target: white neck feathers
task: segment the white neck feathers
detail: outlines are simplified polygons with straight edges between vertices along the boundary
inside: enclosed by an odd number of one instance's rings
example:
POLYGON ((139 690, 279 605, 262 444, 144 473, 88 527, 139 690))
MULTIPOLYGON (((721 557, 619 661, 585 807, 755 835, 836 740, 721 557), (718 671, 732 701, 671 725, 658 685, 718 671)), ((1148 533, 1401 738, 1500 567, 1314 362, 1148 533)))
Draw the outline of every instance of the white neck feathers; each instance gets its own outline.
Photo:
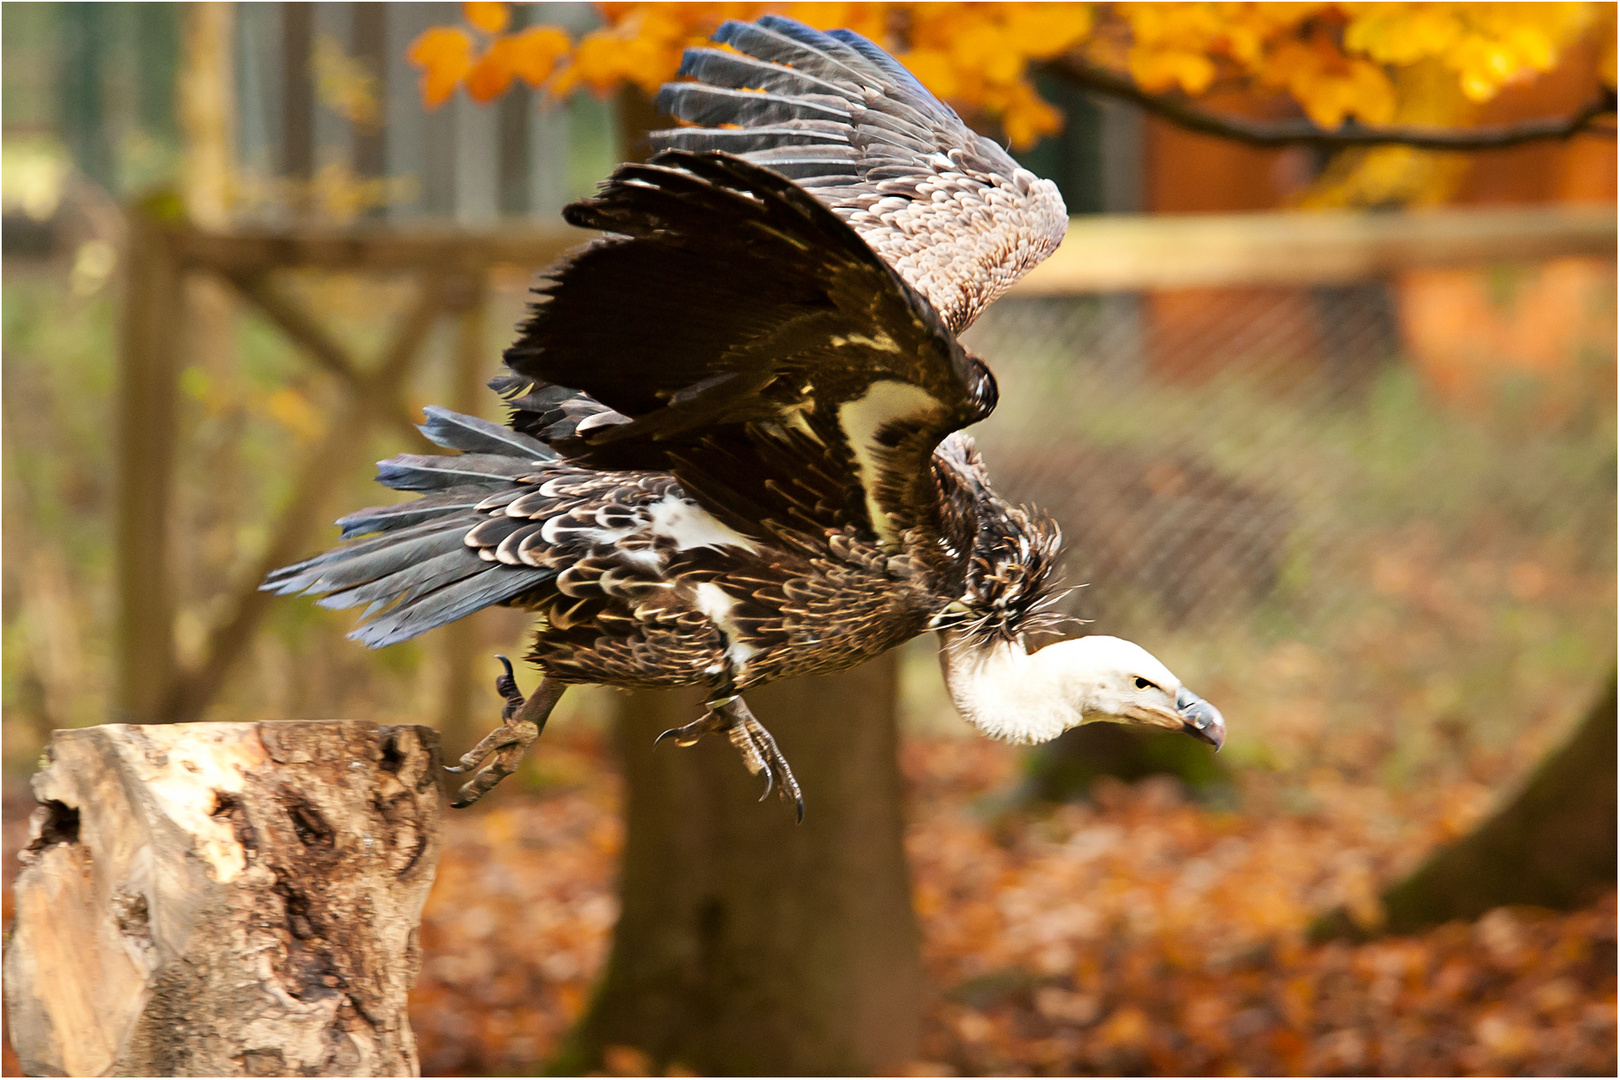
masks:
POLYGON ((1176 724, 1172 705, 1181 689, 1178 680, 1158 661, 1132 642, 1101 635, 1060 641, 1030 655, 1022 641, 985 646, 971 646, 949 631, 942 634, 941 660, 947 688, 959 712, 985 735, 1008 742, 1031 743, 1047 741, 1082 723, 1101 720, 1156 723, 1166 727, 1176 724), (1157 709, 1143 708, 1143 699, 1156 697, 1165 699, 1157 709))
POLYGON ((1072 673, 1060 660, 1064 641, 1030 655, 1021 642, 999 644, 986 648, 970 646, 948 633, 942 635, 941 662, 948 690, 960 714, 987 737, 1015 743, 1036 743, 1050 740, 1082 720, 1073 703, 1072 673))

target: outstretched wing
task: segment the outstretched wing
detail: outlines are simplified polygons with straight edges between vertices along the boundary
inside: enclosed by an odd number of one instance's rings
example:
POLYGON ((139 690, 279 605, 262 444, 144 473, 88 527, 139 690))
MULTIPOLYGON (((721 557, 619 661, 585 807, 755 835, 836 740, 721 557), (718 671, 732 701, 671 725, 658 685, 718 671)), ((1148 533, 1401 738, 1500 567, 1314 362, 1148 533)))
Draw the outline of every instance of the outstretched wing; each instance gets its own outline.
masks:
POLYGON ((580 390, 605 408, 550 434, 547 441, 571 459, 597 468, 668 470, 709 510, 740 531, 852 527, 889 545, 934 512, 928 458, 942 436, 988 415, 995 402, 995 383, 982 364, 963 350, 933 308, 832 212, 775 172, 728 155, 673 151, 618 170, 595 198, 568 207, 567 221, 610 234, 552 270, 519 340, 504 355, 509 368, 528 381, 580 390))
POLYGON ((653 147, 729 151, 792 178, 847 222, 960 333, 1002 292, 1059 246, 1068 222, 1057 187, 1020 167, 1001 147, 975 133, 881 48, 850 30, 821 33, 791 19, 768 15, 753 23, 726 21, 712 39, 737 51, 688 49, 678 73, 697 81, 666 84, 656 100, 661 111, 698 126, 651 133, 653 147))

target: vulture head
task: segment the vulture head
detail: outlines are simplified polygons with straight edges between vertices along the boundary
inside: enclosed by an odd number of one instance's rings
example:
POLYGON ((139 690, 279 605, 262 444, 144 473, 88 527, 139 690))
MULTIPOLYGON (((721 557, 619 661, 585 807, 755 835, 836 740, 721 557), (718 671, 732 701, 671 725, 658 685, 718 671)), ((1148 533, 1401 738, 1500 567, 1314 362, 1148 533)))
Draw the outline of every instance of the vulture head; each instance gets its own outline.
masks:
POLYGON ((1139 645, 1115 637, 1089 636, 1057 642, 1030 654, 1020 641, 985 646, 969 643, 946 632, 941 657, 947 686, 960 713, 988 737, 1019 743, 1044 742, 1073 727, 1092 722, 1115 722, 1184 731, 1220 749, 1225 737, 1224 719, 1216 708, 1184 686, 1168 668, 1139 645))

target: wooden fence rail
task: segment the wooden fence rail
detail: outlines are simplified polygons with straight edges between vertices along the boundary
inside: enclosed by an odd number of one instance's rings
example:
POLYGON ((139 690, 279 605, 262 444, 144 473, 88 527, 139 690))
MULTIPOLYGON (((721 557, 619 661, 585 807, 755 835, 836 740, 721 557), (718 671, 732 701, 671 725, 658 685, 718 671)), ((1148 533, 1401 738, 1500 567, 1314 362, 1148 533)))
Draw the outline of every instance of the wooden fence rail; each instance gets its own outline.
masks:
POLYGON ((1296 211, 1222 215, 1103 215, 1072 220, 1063 246, 1014 288, 1021 295, 1064 295, 1206 287, 1343 285, 1412 270, 1534 260, 1573 255, 1615 257, 1617 213, 1612 205, 1561 205, 1523 208, 1440 208, 1408 212, 1296 211))
MULTIPOLYGON (((420 362, 423 342, 439 319, 452 316, 459 324, 453 406, 474 412, 482 379, 492 365, 482 333, 491 267, 504 263, 541 268, 584 237, 575 231, 509 229, 487 235, 448 231, 304 230, 210 234, 137 214, 132 228, 119 365, 117 421, 119 463, 116 513, 117 589, 117 719, 139 722, 182 722, 200 719, 259 626, 272 597, 256 590, 266 572, 299 556, 325 507, 324 489, 330 477, 354 466, 368 434, 380 422, 394 424, 417 440, 413 419, 400 402, 401 388, 420 362), (220 278, 291 340, 312 363, 339 378, 343 396, 323 438, 301 465, 293 494, 270 529, 271 542, 234 591, 226 615, 210 630, 200 664, 183 670, 176 659, 170 510, 179 436, 177 421, 180 341, 185 319, 183 281, 188 274, 220 278), (381 354, 368 364, 353 355, 311 313, 277 287, 273 274, 292 269, 413 276, 418 292, 381 354)), ((452 685, 471 679, 457 670, 472 663, 471 649, 451 634, 452 685)))
MULTIPOLYGON (((371 429, 383 422, 417 435, 399 397, 430 328, 446 316, 459 322, 451 407, 476 412, 483 379, 495 365, 482 333, 490 270, 499 264, 541 269, 588 235, 575 230, 506 226, 489 231, 294 228, 210 233, 137 215, 133 224, 121 336, 117 406, 117 720, 181 722, 201 718, 260 624, 270 598, 255 589, 266 571, 299 556, 322 515, 326 478, 352 467, 371 429), (186 322, 183 281, 190 274, 220 278, 295 343, 312 363, 337 377, 344 391, 338 413, 302 466, 294 493, 269 531, 270 543, 237 588, 195 668, 181 669, 175 650, 170 514, 178 437, 179 336, 186 322), (367 365, 275 284, 275 273, 290 269, 415 277, 419 293, 380 355, 367 365)), ((1105 216, 1074 219, 1062 249, 1015 288, 1014 295, 1065 295, 1221 286, 1342 284, 1420 268, 1533 260, 1572 255, 1614 257, 1617 219, 1612 206, 1513 209, 1450 209, 1408 213, 1285 213, 1185 216, 1105 216)), ((471 637, 449 633, 449 700, 465 700, 474 658, 471 637)))

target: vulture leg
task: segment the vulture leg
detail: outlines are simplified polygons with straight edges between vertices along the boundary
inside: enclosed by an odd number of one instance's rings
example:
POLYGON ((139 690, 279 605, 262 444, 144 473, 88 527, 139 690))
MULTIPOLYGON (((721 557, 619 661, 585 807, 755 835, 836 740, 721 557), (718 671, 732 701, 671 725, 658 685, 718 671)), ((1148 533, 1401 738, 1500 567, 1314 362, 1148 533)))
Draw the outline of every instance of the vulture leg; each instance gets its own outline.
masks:
POLYGON ((503 725, 487 734, 471 751, 463 755, 458 766, 446 768, 451 773, 465 773, 493 754, 493 759, 459 790, 451 802, 452 807, 462 808, 473 804, 502 780, 514 772, 527 749, 539 736, 550 714, 566 688, 565 683, 545 677, 527 701, 518 689, 510 661, 504 656, 497 656, 506 670, 496 679, 496 689, 507 700, 502 712, 503 725))
POLYGON ((742 756, 746 767, 754 776, 764 772, 766 783, 760 802, 767 798, 774 787, 784 801, 791 801, 795 807, 797 820, 803 822, 804 805, 800 787, 773 737, 753 715, 739 695, 710 703, 710 711, 697 721, 662 733, 654 743, 670 738, 679 746, 692 746, 704 735, 723 733, 742 756))

